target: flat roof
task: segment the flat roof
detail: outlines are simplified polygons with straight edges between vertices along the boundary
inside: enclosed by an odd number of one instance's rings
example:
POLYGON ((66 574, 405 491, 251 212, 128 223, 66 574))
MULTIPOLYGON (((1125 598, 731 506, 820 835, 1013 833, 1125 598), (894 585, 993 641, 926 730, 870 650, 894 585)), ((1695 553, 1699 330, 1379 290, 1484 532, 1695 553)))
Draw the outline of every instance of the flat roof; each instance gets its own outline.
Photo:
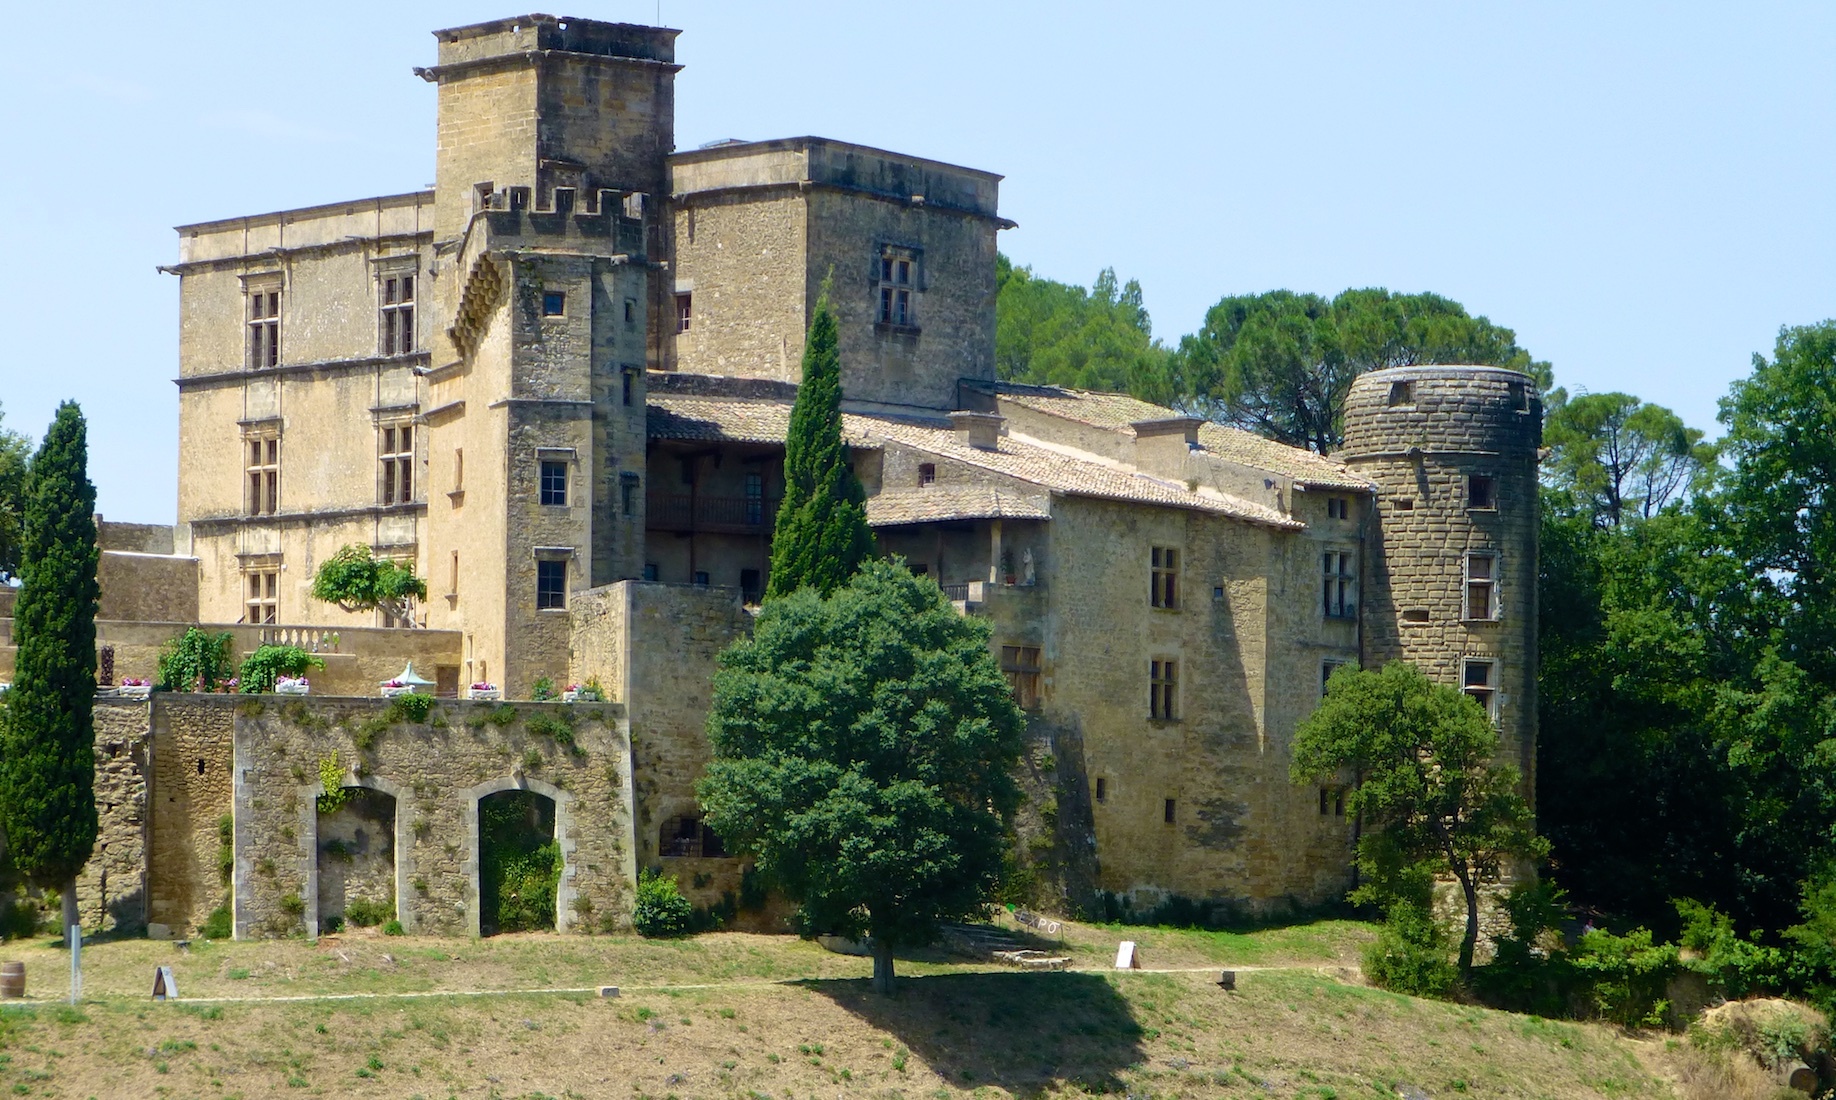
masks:
POLYGON ((279 223, 284 220, 292 221, 307 220, 313 217, 345 216, 363 208, 374 209, 410 206, 434 202, 435 191, 428 190, 371 197, 268 212, 259 214, 228 217, 175 226, 173 231, 182 233, 207 231, 253 224, 279 223))
POLYGON ((1004 175, 948 162, 840 140, 811 135, 753 141, 725 141, 709 147, 675 152, 667 157, 670 162, 696 163, 723 159, 733 156, 780 151, 799 151, 818 146, 848 150, 886 158, 890 160, 976 176, 995 181, 1004 180, 1004 175))

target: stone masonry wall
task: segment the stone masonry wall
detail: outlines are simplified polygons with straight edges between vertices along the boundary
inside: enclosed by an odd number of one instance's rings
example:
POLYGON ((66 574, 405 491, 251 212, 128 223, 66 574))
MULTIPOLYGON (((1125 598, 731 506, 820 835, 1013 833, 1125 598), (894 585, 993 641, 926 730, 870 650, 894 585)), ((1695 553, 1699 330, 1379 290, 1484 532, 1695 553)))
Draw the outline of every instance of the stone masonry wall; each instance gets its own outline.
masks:
POLYGON ((95 710, 95 795, 100 827, 94 851, 78 880, 79 913, 85 930, 136 932, 147 924, 148 741, 148 703, 97 699, 95 710))
POLYGON ((566 933, 628 927, 633 881, 627 777, 630 773, 629 735, 622 707, 612 704, 437 702, 423 723, 412 722, 383 700, 262 698, 243 702, 235 714, 235 925, 238 938, 318 932, 319 795, 323 793, 322 768, 338 771, 344 785, 378 790, 395 798, 394 872, 398 918, 411 933, 478 935, 478 801, 489 794, 512 789, 532 790, 556 801, 557 832, 565 862, 557 895, 557 930, 566 933))
POLYGON ((245 697, 222 695, 180 695, 160 693, 148 704, 151 734, 150 855, 148 867, 149 933, 156 936, 192 934, 213 910, 227 901, 228 884, 220 870, 220 820, 231 812, 231 730, 235 712, 245 697))

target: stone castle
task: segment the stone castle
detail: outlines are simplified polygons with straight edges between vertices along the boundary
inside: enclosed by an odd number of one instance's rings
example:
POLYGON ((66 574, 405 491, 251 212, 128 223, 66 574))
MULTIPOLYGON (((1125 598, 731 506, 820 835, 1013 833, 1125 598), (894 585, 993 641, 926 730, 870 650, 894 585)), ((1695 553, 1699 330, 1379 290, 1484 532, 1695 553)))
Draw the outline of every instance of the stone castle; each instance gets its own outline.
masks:
POLYGON ((1032 737, 1023 845, 1047 888, 1076 903, 1104 890, 1143 906, 1172 895, 1262 909, 1330 900, 1347 888, 1354 828, 1338 788, 1297 789, 1287 778, 1289 741, 1335 667, 1408 659, 1477 697, 1498 720, 1506 755, 1531 776, 1535 734, 1538 391, 1525 375, 1489 367, 1405 367, 1362 375, 1349 396, 1343 451, 1326 458, 1121 395, 1001 382, 993 362, 999 175, 812 136, 673 151, 674 30, 533 15, 437 31, 437 64, 414 71, 438 89, 435 188, 180 227, 180 439, 179 515, 172 529, 104 524, 102 636, 117 675, 150 676, 157 647, 194 622, 230 632, 239 654, 267 641, 306 646, 327 662, 304 701, 162 694, 98 707, 98 767, 106 830, 84 897, 110 920, 179 932, 227 904, 239 935, 317 928, 356 885, 347 864, 327 863, 321 837, 352 833, 314 808, 334 759, 346 785, 367 788, 377 859, 366 866, 410 930, 478 932, 479 800, 512 788, 548 796, 565 857, 557 927, 616 926, 639 867, 664 865, 703 903, 737 887, 742 868, 701 825, 692 787, 709 753, 702 731, 714 654, 747 630, 764 585, 805 328, 825 280, 840 322, 846 431, 880 547, 934 578, 964 614, 986 617, 1032 737), (412 565, 431 590, 410 624, 353 615, 307 595, 317 564, 348 543, 412 565), (410 659, 442 700, 429 722, 400 724, 369 695, 410 659), (478 683, 526 700, 537 679, 604 685, 605 705, 464 702, 478 683))

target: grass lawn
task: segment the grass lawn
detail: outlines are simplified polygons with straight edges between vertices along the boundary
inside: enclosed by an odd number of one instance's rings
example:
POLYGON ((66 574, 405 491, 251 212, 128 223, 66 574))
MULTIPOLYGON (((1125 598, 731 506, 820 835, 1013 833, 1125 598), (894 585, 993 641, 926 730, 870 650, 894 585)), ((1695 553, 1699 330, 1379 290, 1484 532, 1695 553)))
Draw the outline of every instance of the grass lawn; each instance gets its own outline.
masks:
MULTIPOLYGON (((1147 967, 1298 964, 1301 969, 1250 971, 1226 994, 1208 973, 1012 972, 928 958, 900 962, 901 990, 889 1000, 868 990, 869 963, 790 938, 723 933, 670 944, 627 938, 500 937, 482 941, 366 938, 195 945, 187 955, 168 943, 124 941, 85 948, 85 1004, 0 1008, 0 1096, 185 1098, 331 1096, 454 1098, 669 1097, 1031 1097, 1113 1092, 1145 1097, 1393 1098, 1404 1084, 1436 1097, 1668 1097, 1612 1031, 1395 996, 1322 976, 1366 935, 1357 925, 1329 922, 1241 935, 1066 925, 1065 943, 1076 959, 1108 954, 1122 934, 1141 942, 1147 967), (474 998, 441 991, 620 984, 624 995, 502 993, 474 998), (172 965, 185 1001, 153 1004, 147 997, 154 965, 172 965), (325 993, 431 993, 340 1001, 273 999, 325 993), (191 1003, 203 996, 258 997, 249 1002, 191 1003)), ((0 948, 0 957, 26 959, 34 997, 61 990, 62 952, 41 942, 0 948)))

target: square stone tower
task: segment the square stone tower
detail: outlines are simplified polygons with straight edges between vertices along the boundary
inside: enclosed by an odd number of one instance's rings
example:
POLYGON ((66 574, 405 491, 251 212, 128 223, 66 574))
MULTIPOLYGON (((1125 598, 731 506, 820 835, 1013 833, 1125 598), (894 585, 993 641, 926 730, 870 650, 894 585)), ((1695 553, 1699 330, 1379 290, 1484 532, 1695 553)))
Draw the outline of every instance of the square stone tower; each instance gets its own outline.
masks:
POLYGON ((657 213, 673 138, 674 30, 533 15, 438 31, 438 65, 416 72, 439 87, 434 280, 435 321, 427 407, 430 624, 465 632, 467 678, 498 680, 511 694, 524 695, 533 671, 567 667, 569 592, 640 575, 643 537, 644 367, 658 347, 650 260, 660 245, 657 213))

